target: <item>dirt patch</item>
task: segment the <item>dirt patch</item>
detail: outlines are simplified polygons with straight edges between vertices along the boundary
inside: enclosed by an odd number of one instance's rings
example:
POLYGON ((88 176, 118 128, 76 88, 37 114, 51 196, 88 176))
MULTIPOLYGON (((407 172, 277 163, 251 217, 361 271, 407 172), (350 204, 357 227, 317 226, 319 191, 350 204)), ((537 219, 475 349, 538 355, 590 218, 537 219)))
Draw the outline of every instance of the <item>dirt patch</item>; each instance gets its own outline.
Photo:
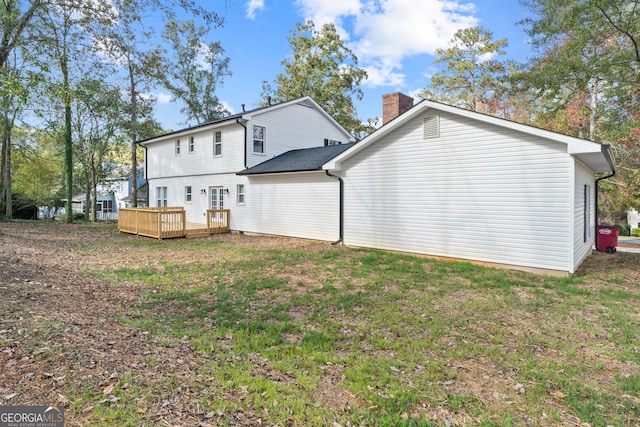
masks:
POLYGON ((197 369, 204 361, 188 342, 163 336, 160 341, 150 333, 129 326, 122 322, 136 311, 143 291, 139 286, 129 283, 107 283, 83 273, 86 265, 104 262, 104 268, 126 265, 131 261, 125 254, 111 251, 107 257, 95 239, 95 233, 86 233, 87 228, 63 224, 38 224, 0 223, 0 299, 8 303, 0 318, 0 397, 5 405, 65 405, 66 425, 92 425, 94 405, 76 406, 71 396, 79 389, 95 390, 92 396, 83 396, 83 400, 103 404, 116 403, 124 393, 153 393, 153 406, 136 409, 150 425, 214 425, 215 417, 225 417, 235 425, 255 425, 258 419, 248 406, 246 411, 215 415, 203 413, 197 404, 204 390, 225 396, 230 400, 240 400, 238 393, 216 385, 213 379, 204 380, 196 375, 197 369), (32 343, 41 343, 35 348, 32 343))

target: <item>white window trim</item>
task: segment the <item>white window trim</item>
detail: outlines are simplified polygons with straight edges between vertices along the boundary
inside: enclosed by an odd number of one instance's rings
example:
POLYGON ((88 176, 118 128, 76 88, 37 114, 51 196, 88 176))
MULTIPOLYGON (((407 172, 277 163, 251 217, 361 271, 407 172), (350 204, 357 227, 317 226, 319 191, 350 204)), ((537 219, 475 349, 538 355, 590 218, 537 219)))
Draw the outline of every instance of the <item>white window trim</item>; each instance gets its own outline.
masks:
POLYGON ((193 200, 193 187, 191 186, 185 186, 185 203, 187 204, 191 204, 193 200))
POLYGON ((266 155, 266 127, 258 125, 253 125, 253 131, 254 132, 256 128, 261 128, 263 129, 262 136, 262 140, 254 138, 254 133, 253 133, 252 134, 251 145, 252 143, 252 153, 258 155, 266 155), (255 143, 256 139, 258 141, 262 141, 262 152, 256 151, 255 150, 255 143))
POLYGON ((168 204, 168 191, 166 186, 159 186, 161 187, 156 187, 156 207, 166 207, 168 204))
POLYGON ((180 156, 181 154, 181 143, 180 139, 176 139, 175 142, 175 154, 176 156, 180 156))
POLYGON ((195 151, 195 140, 193 136, 192 135, 189 139, 188 150, 189 154, 193 154, 195 151))
POLYGON ((245 205, 246 199, 246 188, 244 184, 237 184, 236 189, 237 195, 236 199, 237 201, 237 205, 245 205), (239 199, 243 198, 242 199, 242 200, 239 199))
POLYGON ((222 145, 222 132, 221 130, 219 131, 214 131, 213 140, 214 138, 213 149, 213 156, 216 157, 221 157, 223 152, 222 145), (220 146, 220 153, 216 155, 216 148, 220 146), (220 140, 219 143, 216 139, 219 134, 220 136, 220 140))

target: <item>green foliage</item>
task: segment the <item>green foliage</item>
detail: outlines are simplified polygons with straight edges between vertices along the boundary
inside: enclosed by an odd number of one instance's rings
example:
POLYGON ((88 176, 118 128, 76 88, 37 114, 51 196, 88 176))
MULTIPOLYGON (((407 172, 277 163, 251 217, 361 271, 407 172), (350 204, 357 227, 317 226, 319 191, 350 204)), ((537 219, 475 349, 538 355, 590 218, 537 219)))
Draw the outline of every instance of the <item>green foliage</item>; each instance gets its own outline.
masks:
POLYGON ((535 95, 536 101, 530 108, 537 108, 537 125, 553 130, 611 144, 617 167, 616 177, 601 183, 600 211, 604 221, 617 222, 623 220, 627 207, 640 205, 640 99, 637 88, 640 84, 640 49, 640 1, 594 0, 577 1, 569 0, 532 0, 527 3, 534 15, 523 22, 538 53, 528 64, 529 71, 520 75, 521 86, 535 95))
POLYGON ((222 117, 229 114, 215 94, 217 88, 222 85, 224 77, 231 75, 229 68, 229 57, 223 57, 224 50, 219 42, 204 43, 203 39, 208 31, 203 27, 197 27, 193 21, 180 22, 173 20, 167 23, 163 32, 163 37, 170 42, 173 50, 173 56, 166 59, 165 72, 159 77, 164 85, 173 95, 175 100, 183 101, 184 106, 181 110, 187 117, 187 121, 195 120, 197 124, 205 123, 222 117))
POLYGON ((504 49, 507 45, 507 39, 501 39, 493 42, 493 33, 482 27, 473 27, 456 31, 448 49, 436 49, 434 63, 443 65, 443 69, 432 76, 429 88, 421 96, 459 106, 474 111, 489 112, 484 109, 490 104, 490 100, 500 86, 499 77, 505 73, 505 65, 494 57, 505 54, 504 49))
POLYGON ((625 223, 618 225, 617 226, 619 230, 619 236, 629 236, 630 234, 630 228, 629 224, 625 223))
POLYGON ((640 237, 640 228, 635 228, 631 231, 630 235, 636 237, 640 237))
POLYGON ((273 96, 274 101, 281 102, 306 96, 310 96, 315 101, 349 132, 356 134, 364 129, 357 115, 352 98, 362 100, 363 94, 359 84, 368 77, 366 71, 358 66, 358 60, 354 53, 344 44, 333 24, 325 24, 317 30, 313 21, 308 21, 305 25, 298 23, 289 40, 292 50, 291 58, 282 61, 285 71, 277 76, 275 82, 276 88, 272 89, 268 83, 263 82, 263 96, 273 96))
POLYGON ((59 134, 43 131, 30 131, 19 129, 14 132, 15 137, 14 141, 15 145, 13 159, 13 185, 15 191, 21 193, 38 206, 46 207, 54 212, 61 207, 61 201, 64 197, 62 186, 62 166, 63 162, 58 145, 59 134))

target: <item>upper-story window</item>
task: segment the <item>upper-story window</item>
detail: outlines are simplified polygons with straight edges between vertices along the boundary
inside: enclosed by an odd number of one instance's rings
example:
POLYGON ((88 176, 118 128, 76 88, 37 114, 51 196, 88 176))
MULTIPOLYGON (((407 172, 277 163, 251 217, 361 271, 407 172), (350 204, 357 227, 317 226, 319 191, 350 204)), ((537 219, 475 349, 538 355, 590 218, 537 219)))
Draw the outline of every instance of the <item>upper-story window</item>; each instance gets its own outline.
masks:
POLYGON ((261 126, 253 125, 253 153, 265 154, 266 131, 265 127, 261 126))
POLYGON ((195 143, 194 138, 192 135, 189 140, 189 153, 194 153, 195 151, 195 143))
POLYGON ((215 131, 214 134, 214 138, 213 155, 216 156, 221 156, 222 154, 222 132, 220 131, 215 131))
POLYGON ((175 142, 175 153, 176 155, 180 155, 181 153, 181 148, 180 139, 177 139, 175 142))

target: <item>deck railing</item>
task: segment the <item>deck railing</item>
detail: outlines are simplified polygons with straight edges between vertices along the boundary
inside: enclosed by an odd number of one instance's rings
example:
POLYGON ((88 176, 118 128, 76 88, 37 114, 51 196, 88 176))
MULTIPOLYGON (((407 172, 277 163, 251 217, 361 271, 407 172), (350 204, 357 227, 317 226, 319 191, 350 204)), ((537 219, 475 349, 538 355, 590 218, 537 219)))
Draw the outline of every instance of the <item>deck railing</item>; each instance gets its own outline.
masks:
POLYGON ((207 228, 210 234, 225 233, 230 231, 230 220, 229 222, 230 214, 230 209, 215 209, 213 210, 207 210, 207 228))
POLYGON ((177 237, 182 237, 186 235, 186 215, 183 207, 156 207, 154 208, 123 208, 119 209, 118 222, 118 231, 135 234, 161 239, 177 237))
MULTIPOLYGON (((183 207, 153 207, 151 208, 123 208, 119 209, 118 220, 118 230, 122 232, 134 234, 161 239, 187 236, 191 232, 192 236, 199 228, 194 229, 192 224, 190 224, 191 229, 187 229, 186 214, 183 207)), ((206 216, 207 220, 206 225, 202 225, 205 236, 207 232, 211 234, 226 233, 230 231, 230 209, 217 209, 215 210, 207 210, 206 216)))

